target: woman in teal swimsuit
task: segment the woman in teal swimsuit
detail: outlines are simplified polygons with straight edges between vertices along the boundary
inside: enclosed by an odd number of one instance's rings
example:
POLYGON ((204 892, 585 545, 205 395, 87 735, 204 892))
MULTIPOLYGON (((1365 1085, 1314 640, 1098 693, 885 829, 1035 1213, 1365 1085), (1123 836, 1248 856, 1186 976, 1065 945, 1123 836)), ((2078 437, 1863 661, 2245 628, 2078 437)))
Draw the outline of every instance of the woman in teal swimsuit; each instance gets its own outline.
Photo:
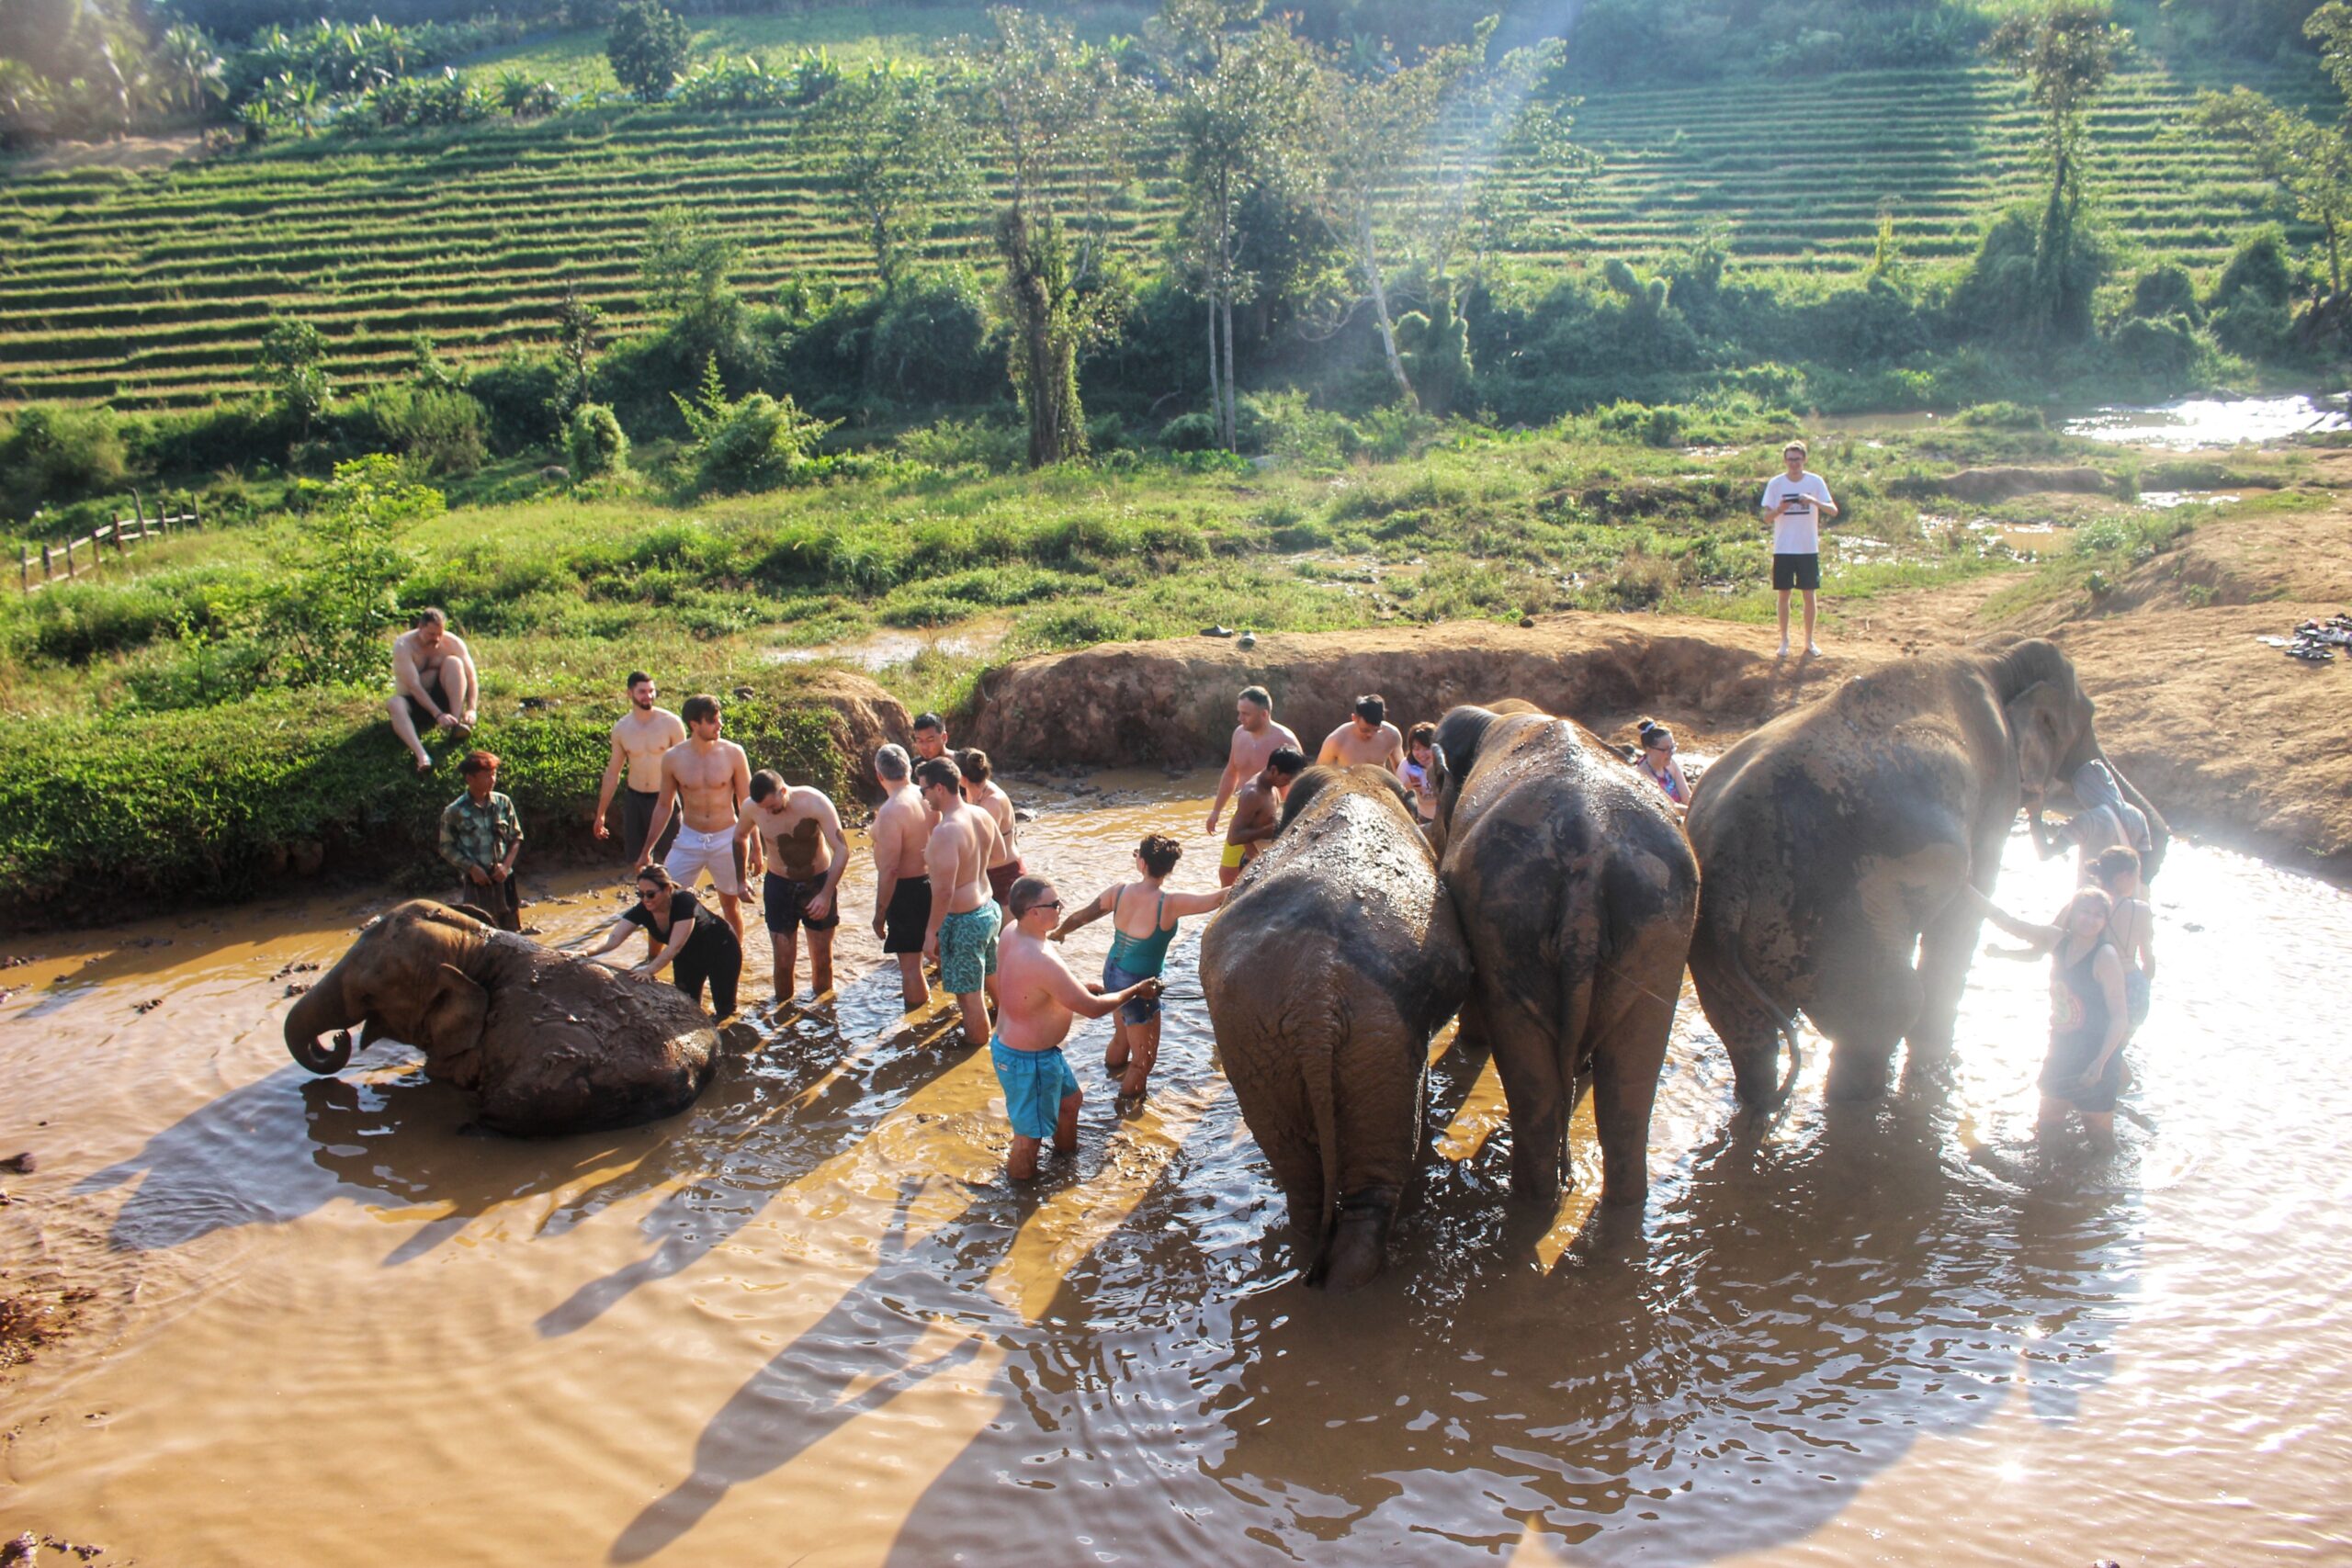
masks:
MULTIPOLYGON (((1160 976, 1181 917, 1215 911, 1223 903, 1227 889, 1197 894, 1168 893, 1162 886, 1182 857, 1183 848, 1172 838, 1154 834, 1144 840, 1134 860, 1142 880, 1113 886, 1082 908, 1068 913, 1050 937, 1057 942, 1104 915, 1113 917, 1114 934, 1103 972, 1102 989, 1114 992, 1160 976)), ((1105 1062, 1106 1071, 1123 1075, 1117 1109, 1125 1115, 1139 1107, 1156 1058, 1160 1035, 1159 1003, 1156 998, 1130 1000, 1119 1010, 1105 1062)))

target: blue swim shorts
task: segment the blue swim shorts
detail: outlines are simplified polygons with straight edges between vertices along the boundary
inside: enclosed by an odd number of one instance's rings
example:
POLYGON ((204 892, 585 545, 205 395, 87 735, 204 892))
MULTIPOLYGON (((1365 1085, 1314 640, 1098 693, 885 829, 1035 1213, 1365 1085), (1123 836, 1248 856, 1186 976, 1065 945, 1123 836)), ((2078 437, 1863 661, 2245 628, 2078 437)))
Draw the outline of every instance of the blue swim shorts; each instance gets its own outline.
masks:
POLYGON ((993 1066, 1005 1096, 1009 1120, 1016 1135, 1044 1140, 1056 1134, 1061 1101, 1080 1089, 1059 1045, 1040 1051, 1017 1051, 993 1037, 990 1043, 993 1066))
POLYGON ((983 991, 986 977, 997 973, 999 915, 995 904, 984 903, 975 910, 944 916, 938 932, 939 966, 943 987, 951 995, 961 996, 983 991))
MULTIPOLYGON (((1150 1021, 1161 1011, 1159 999, 1136 998, 1121 1005, 1120 1016, 1130 1025, 1139 1025, 1150 1021)), ((1102 985, 1105 992, 1117 992, 1137 984, 1148 976, 1128 971, 1105 958, 1102 985)))

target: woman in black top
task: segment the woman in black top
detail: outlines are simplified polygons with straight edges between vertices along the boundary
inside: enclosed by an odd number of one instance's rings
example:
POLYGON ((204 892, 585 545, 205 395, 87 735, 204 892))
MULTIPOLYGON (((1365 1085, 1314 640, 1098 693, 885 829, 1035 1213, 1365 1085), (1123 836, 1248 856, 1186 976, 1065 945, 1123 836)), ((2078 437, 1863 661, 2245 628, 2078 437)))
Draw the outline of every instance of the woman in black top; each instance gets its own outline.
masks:
POLYGON ((2016 956, 2052 955, 2052 1039, 2038 1083, 2042 1096, 2039 1124, 2046 1132, 2059 1127, 2070 1109, 2081 1113, 2086 1132, 2102 1143, 2112 1138, 2112 1118, 2125 1076, 2120 1054, 2130 1025, 2122 963, 2107 932, 2114 906, 2108 894, 2098 888, 2079 888, 2054 923, 2046 926, 2017 919, 1970 888, 1968 894, 1994 924, 2032 944, 2016 956))
POLYGON ((704 982, 709 983, 713 1010, 721 1020, 734 1013, 742 962, 741 942, 720 917, 699 905, 689 891, 678 886, 663 866, 654 862, 639 873, 639 902, 619 917, 604 946, 587 954, 592 961, 622 946, 632 926, 645 930, 652 955, 624 972, 650 978, 670 964, 677 988, 699 1003, 704 982))

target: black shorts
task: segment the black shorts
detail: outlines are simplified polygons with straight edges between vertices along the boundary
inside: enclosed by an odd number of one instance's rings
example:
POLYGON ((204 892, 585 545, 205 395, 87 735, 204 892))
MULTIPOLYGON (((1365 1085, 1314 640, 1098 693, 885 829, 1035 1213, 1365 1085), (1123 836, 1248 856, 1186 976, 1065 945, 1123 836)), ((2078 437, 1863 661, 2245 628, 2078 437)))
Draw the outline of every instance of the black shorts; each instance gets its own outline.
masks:
MULTIPOLYGON (((437 725, 437 717, 414 697, 402 694, 413 727, 421 736, 432 731, 437 725)), ((430 695, 442 713, 448 713, 451 705, 445 690, 437 676, 434 680, 420 682, 423 687, 430 695)), ((457 714, 457 717, 462 720, 462 714, 457 714)))
POLYGON ((893 954, 921 953, 926 942, 932 906, 932 887, 927 876, 899 879, 885 913, 886 933, 883 952, 893 954))
POLYGON ((2104 1042, 2102 1036, 2076 1034, 2053 1038, 2037 1085, 2043 1094, 2065 1102, 2083 1113, 2112 1113, 2124 1083, 2125 1069, 2120 1047, 2110 1056, 2097 1080, 2085 1087, 2082 1075, 2096 1059, 2104 1042))
POLYGON ((1821 580, 1819 553, 1786 554, 1776 553, 1772 558, 1772 587, 1777 591, 1803 590, 1818 591, 1821 580))
MULTIPOLYGON (((642 792, 625 787, 622 801, 622 833, 624 852, 633 860, 645 847, 645 841, 661 797, 658 792, 642 792)), ((653 847, 652 858, 659 859, 665 855, 675 839, 683 819, 683 812, 673 810, 659 844, 653 847)))
MULTIPOLYGON (((808 880, 793 880, 769 871, 763 878, 763 894, 766 928, 774 934, 786 934, 804 925, 812 931, 831 931, 841 923, 837 899, 824 919, 811 918, 805 913, 808 901, 824 889, 826 878, 823 873, 808 880)), ((927 901, 923 918, 928 920, 927 901)))

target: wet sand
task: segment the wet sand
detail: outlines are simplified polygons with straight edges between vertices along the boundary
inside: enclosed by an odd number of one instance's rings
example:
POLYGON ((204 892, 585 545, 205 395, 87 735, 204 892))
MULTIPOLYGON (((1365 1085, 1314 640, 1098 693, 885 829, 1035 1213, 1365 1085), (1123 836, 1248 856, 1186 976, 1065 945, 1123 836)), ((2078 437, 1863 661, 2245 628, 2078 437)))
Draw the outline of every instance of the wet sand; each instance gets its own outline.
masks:
MULTIPOLYGON (((2164 963, 2118 1157, 2037 1156, 2030 1125, 2046 1012, 2043 965, 1978 962, 1954 1077, 1865 1108, 1823 1107, 1824 1047, 1777 1125, 1736 1118, 1722 1053, 1686 996, 1653 1133, 1651 1204, 1638 1227, 1585 1226, 1598 1172, 1579 1126, 1578 1184, 1555 1215, 1514 1218, 1504 1202, 1509 1134, 1490 1068, 1442 1046, 1434 1066, 1430 1161, 1385 1280, 1343 1301, 1301 1288, 1279 1201, 1212 1060, 1190 921, 1173 951, 1167 1037, 1149 1109, 1120 1122, 1098 1062, 1108 1024, 1082 1025, 1070 1050, 1088 1094, 1080 1153, 1023 1191, 1001 1179, 1006 1126, 986 1055, 906 1038, 870 931, 871 874, 862 852, 848 886, 838 1009, 777 1024, 682 1118, 616 1134, 530 1144, 468 1133, 465 1097, 423 1081, 413 1051, 382 1043, 337 1079, 311 1079, 283 1054, 284 965, 334 961, 374 903, 327 898, 8 944, 42 961, 0 973, 0 1149, 40 1156, 0 1215, 0 1261, 15 1282, 51 1268, 100 1287, 81 1331, 6 1383, 0 1517, 152 1563, 1046 1562, 2341 1562, 2347 1427, 2335 1385, 2352 1335, 2336 1281, 2352 1265, 2352 1186, 2336 1152, 2352 1098, 2339 1072, 2345 893, 2222 852, 2181 845, 2156 889, 2164 963)), ((1083 797, 1016 779, 1031 858, 1081 899, 1119 876, 1142 831, 1176 830, 1189 848, 1178 886, 1214 881, 1202 775, 1103 775, 1083 797)), ((583 932, 617 905, 582 873, 530 912, 550 941, 583 932)), ((2071 880, 2015 840, 2003 900, 2046 915, 2071 880)), ((765 945, 754 919, 745 998, 767 997, 765 945)), ((1069 944, 1088 975, 1109 941, 1101 922, 1069 944)))

